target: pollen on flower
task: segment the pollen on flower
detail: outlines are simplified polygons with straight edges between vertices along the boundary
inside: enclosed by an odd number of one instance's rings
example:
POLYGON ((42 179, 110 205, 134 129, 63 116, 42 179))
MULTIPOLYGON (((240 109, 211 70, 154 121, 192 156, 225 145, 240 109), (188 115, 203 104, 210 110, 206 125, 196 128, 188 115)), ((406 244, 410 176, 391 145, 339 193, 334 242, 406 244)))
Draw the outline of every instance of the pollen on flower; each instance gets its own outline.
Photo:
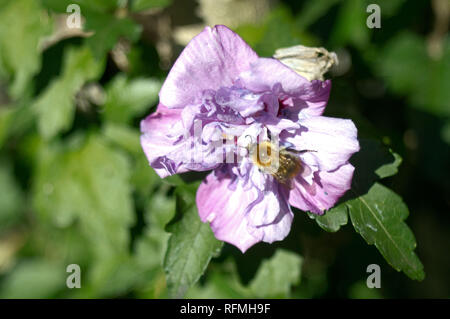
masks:
POLYGON ((264 167, 268 167, 272 165, 272 150, 274 147, 271 142, 267 141, 263 141, 265 142, 258 143, 255 145, 251 151, 252 160, 256 166, 260 167, 260 168, 264 167))

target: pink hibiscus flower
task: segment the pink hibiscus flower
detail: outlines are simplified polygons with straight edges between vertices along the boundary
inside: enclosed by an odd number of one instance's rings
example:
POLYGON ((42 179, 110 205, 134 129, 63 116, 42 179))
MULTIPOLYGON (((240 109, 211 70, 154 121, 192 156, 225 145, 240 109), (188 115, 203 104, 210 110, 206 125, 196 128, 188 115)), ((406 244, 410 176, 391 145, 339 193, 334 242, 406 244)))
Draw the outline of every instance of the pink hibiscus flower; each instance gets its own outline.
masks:
POLYGON ((199 187, 196 200, 201 221, 209 223, 217 239, 233 244, 243 252, 256 243, 262 241, 270 243, 283 239, 288 235, 293 217, 291 206, 320 215, 333 206, 350 187, 354 168, 348 161, 352 155, 359 150, 356 128, 351 120, 326 117, 322 116, 328 99, 331 86, 331 81, 309 81, 275 59, 259 57, 238 35, 226 27, 218 25, 213 28, 207 27, 188 44, 175 63, 160 91, 160 103, 156 111, 141 122, 141 143, 151 165, 162 178, 177 173, 212 170, 199 187))

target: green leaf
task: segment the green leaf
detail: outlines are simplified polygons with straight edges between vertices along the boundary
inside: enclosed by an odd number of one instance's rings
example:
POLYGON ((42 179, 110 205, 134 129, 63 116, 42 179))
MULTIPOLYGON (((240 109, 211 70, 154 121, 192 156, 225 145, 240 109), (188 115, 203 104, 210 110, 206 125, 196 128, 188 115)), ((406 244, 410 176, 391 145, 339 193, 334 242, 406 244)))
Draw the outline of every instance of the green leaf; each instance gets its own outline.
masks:
POLYGON ((307 29, 310 25, 314 23, 320 18, 326 14, 334 5, 342 0, 323 0, 321 1, 317 1, 305 2, 299 14, 296 19, 296 24, 298 28, 303 30, 307 29))
POLYGON ((400 33, 387 43, 385 49, 382 51, 376 68, 378 73, 384 77, 390 88, 395 92, 402 94, 411 92, 416 85, 418 78, 424 76, 427 72, 426 70, 428 62, 425 45, 420 37, 412 33, 400 33))
POLYGON ((103 66, 103 62, 96 61, 87 47, 69 48, 65 55, 62 75, 52 82, 36 100, 32 108, 37 112, 38 120, 38 128, 41 135, 46 139, 50 139, 62 131, 69 129, 72 124, 75 111, 74 99, 76 94, 85 82, 95 79, 100 76, 103 66))
MULTIPOLYGON (((403 6, 406 1, 407 0, 377 0, 376 4, 380 6, 382 17, 382 18, 386 17, 390 17, 396 14, 401 7, 403 6)), ((370 4, 375 3, 375 2, 371 0, 365 0, 365 6, 367 6, 370 4)))
POLYGON ((292 252, 280 249, 278 249, 274 255, 270 259, 263 262, 257 272, 254 279, 250 282, 250 287, 255 296, 265 298, 288 297, 291 289, 291 286, 299 284, 300 280, 302 263, 303 259, 298 255, 292 252))
POLYGON ((8 227, 16 223, 20 218, 23 214, 23 203, 24 199, 23 196, 22 191, 19 186, 12 173, 12 166, 2 161, 0 163, 0 232, 4 230, 8 227))
POLYGON ((122 124, 117 124, 113 122, 107 122, 103 129, 103 135, 111 141, 127 151, 132 155, 134 161, 132 166, 134 167, 131 178, 131 182, 143 197, 148 197, 151 190, 155 185, 159 184, 161 180, 149 163, 141 146, 140 141, 140 135, 139 131, 122 124))
POLYGON ((223 299, 233 299, 254 298, 255 296, 249 286, 242 285, 240 278, 234 259, 230 256, 220 262, 217 267, 212 267, 203 283, 195 285, 190 289, 186 295, 186 298, 191 299, 214 299, 218 298, 223 299))
POLYGON ((349 209, 350 218, 355 229, 365 239, 368 244, 374 244, 391 266, 397 270, 402 271, 411 278, 417 280, 423 280, 425 276, 421 262, 414 252, 416 246, 416 242, 413 234, 404 221, 407 217, 409 213, 408 209, 399 196, 381 184, 375 183, 370 189, 368 193, 355 199, 345 202, 349 209))
POLYGON ((57 292, 67 288, 66 283, 65 265, 41 259, 36 259, 23 261, 16 266, 11 273, 6 276, 0 288, 0 298, 16 299, 17 298, 23 299, 36 298, 53 298, 57 292))
POLYGON ((378 175, 380 179, 386 178, 397 174, 398 172, 398 168, 401 164, 402 163, 402 159, 399 154, 396 153, 391 150, 388 151, 392 154, 393 158, 394 156, 394 161, 390 163, 385 164, 381 166, 376 170, 375 171, 376 175, 378 175))
POLYGON ((353 284, 350 288, 348 297, 352 299, 382 299, 382 294, 380 293, 380 289, 377 289, 369 288, 365 280, 361 280, 353 284))
POLYGON ((428 53, 425 39, 413 33, 407 32, 402 32, 397 35, 387 43, 385 48, 379 56, 378 62, 374 65, 375 71, 383 77, 388 85, 388 89, 392 90, 396 94, 407 96, 410 105, 421 110, 440 116, 446 116, 450 115, 450 109, 447 102, 450 98, 450 92, 447 84, 450 79, 450 38, 448 35, 442 42, 442 56, 431 58, 428 53))
POLYGON ((85 12, 84 11, 108 12, 112 13, 117 7, 119 1, 103 0, 40 0, 43 6, 54 11, 62 13, 66 13, 67 7, 71 4, 76 4, 80 6, 82 16, 85 12))
MULTIPOLYGON (((448 102, 450 99, 450 90, 448 90, 448 84, 450 80, 450 37, 448 34, 442 44, 442 56, 437 58, 429 58, 428 64, 426 66, 426 73, 421 75, 420 79, 416 79, 416 83, 412 89, 410 97, 411 104, 422 110, 429 112, 438 116, 450 116, 450 109, 448 102)), ((422 39, 423 44, 426 39, 422 39)))
POLYGON ((162 186, 157 192, 153 193, 149 199, 145 212, 145 218, 146 226, 142 234, 137 240, 135 245, 136 249, 133 258, 138 268, 146 271, 147 275, 142 282, 146 287, 146 292, 144 296, 138 296, 145 298, 156 298, 167 297, 166 290, 166 284, 164 278, 164 270, 161 262, 167 249, 167 245, 170 234, 165 231, 164 227, 173 216, 175 211, 175 199, 167 193, 169 187, 162 186))
POLYGON ((397 154, 386 148, 376 141, 360 140, 361 150, 352 157, 351 161, 355 168, 351 190, 347 192, 339 205, 327 211, 325 215, 318 217, 314 217, 319 226, 328 231, 336 231, 343 225, 347 224, 347 210, 355 230, 370 244, 374 244, 388 262, 396 269, 403 272, 413 279, 420 280, 424 278, 423 266, 413 251, 416 246, 415 237, 404 221, 409 214, 407 206, 402 202, 401 198, 392 191, 376 181, 396 174, 402 158, 397 154))
POLYGON ((145 279, 145 274, 146 270, 138 267, 133 259, 129 255, 123 254, 116 254, 116 255, 96 261, 95 268, 91 269, 87 282, 85 289, 81 290, 81 298, 92 298, 96 296, 111 297, 124 295, 125 294, 145 279))
POLYGON ((34 75, 41 69, 41 58, 38 46, 40 38, 50 32, 50 24, 45 19, 41 19, 41 9, 38 1, 20 0, 15 0, 7 3, 5 7, 0 10, 0 69, 4 67, 6 72, 13 80, 10 89, 10 93, 13 98, 20 98, 22 94, 34 75))
MULTIPOLYGON (((52 226, 66 231, 75 228, 86 244, 83 256, 89 256, 89 263, 84 269, 86 276, 85 283, 81 290, 76 292, 76 297, 89 298, 96 296, 113 296, 123 293, 142 279, 138 273, 129 252, 130 244, 130 228, 135 223, 134 206, 131 194, 130 175, 130 163, 128 158, 123 152, 117 151, 96 134, 86 139, 79 136, 68 141, 64 145, 43 143, 39 154, 33 188, 34 196, 33 201, 39 224, 52 226), (117 276, 118 282, 109 282, 117 276), (132 273, 132 269, 136 270, 136 276, 132 273)), ((80 264, 80 259, 71 261, 80 264)), ((71 252, 66 247, 66 254, 71 252)))
POLYGON ((121 147, 126 150, 132 154, 137 154, 144 153, 140 144, 140 133, 135 129, 125 125, 119 124, 112 122, 107 122, 103 128, 103 134, 109 139, 117 144, 121 147))
POLYGON ((223 244, 215 238, 210 226, 200 220, 195 204, 195 192, 196 186, 178 187, 176 193, 176 215, 167 228, 172 234, 169 240, 164 262, 164 267, 166 274, 167 286, 170 297, 180 298, 185 294, 189 287, 196 283, 206 269, 211 258, 218 255, 223 244))
POLYGON ((94 31, 95 33, 86 40, 87 45, 91 48, 94 55, 97 59, 104 58, 109 51, 117 44, 120 38, 125 38, 133 42, 139 39, 141 31, 141 26, 137 24, 131 19, 127 17, 120 18, 110 14, 106 14, 92 11, 86 13, 86 23, 84 29, 88 31, 94 31))
POLYGON ((158 99, 158 93, 162 83, 158 80, 150 78, 141 78, 129 80, 123 74, 115 77, 106 90, 107 99, 104 108, 104 112, 103 116, 105 120, 118 123, 130 123, 133 118, 139 116, 143 116, 158 99))
POLYGON ((180 177, 180 174, 177 174, 173 175, 166 177, 163 179, 162 180, 164 183, 173 186, 181 186, 186 184, 184 180, 180 177))
POLYGON ((164 230, 167 223, 171 220, 174 215, 175 209, 175 199, 171 196, 167 196, 167 190, 162 187, 158 191, 151 195, 151 199, 147 204, 145 214, 146 228, 143 235, 137 242, 137 251, 136 258, 143 267, 150 268, 161 267, 161 261, 164 257, 167 248, 167 244, 170 234, 164 230))
POLYGON ((22 137, 29 129, 33 128, 35 121, 35 112, 32 108, 32 97, 27 93, 32 93, 28 90, 20 99, 15 101, 10 104, 0 105, 0 149, 7 143, 15 138, 22 137))
MULTIPOLYGON (((450 145, 450 120, 447 120, 446 123, 443 126, 441 130, 441 137, 444 142, 447 143, 448 145, 450 145)), ((1 115, 0 115, 0 121, 1 121, 1 115)), ((1 137, 0 137, 0 141, 1 141, 1 137)), ((1 132, 1 129, 0 129, 0 132, 1 132)), ((0 136, 1 136, 1 133, 0 133, 0 136)), ((1 142, 0 145, 1 145, 1 142)))
POLYGON ((130 174, 130 166, 126 157, 122 154, 113 150, 100 137, 93 135, 86 141, 72 141, 63 146, 51 147, 44 145, 40 155, 34 185, 34 205, 42 222, 50 222, 59 227, 64 228, 72 225, 77 221, 81 231, 92 244, 89 248, 99 260, 113 258, 117 255, 127 253, 129 242, 129 229, 134 221, 133 204, 129 182, 130 174))
POLYGON ((348 198, 348 195, 354 196, 354 194, 359 195, 365 194, 376 181, 396 174, 401 163, 401 158, 400 156, 377 141, 368 139, 360 139, 360 151, 353 156, 350 161, 355 168, 355 170, 352 182, 352 191, 347 193, 346 198, 348 198))
POLYGON ((44 138, 49 139, 56 135, 61 131, 66 130, 70 127, 73 120, 74 113, 73 96, 76 90, 68 86, 62 81, 55 81, 36 101, 34 107, 33 107, 38 114, 38 128, 40 133, 44 138))
POLYGON ((320 216, 310 214, 311 217, 315 219, 318 225, 323 229, 329 232, 337 232, 340 228, 342 226, 346 225, 348 221, 348 208, 343 204, 341 204, 327 211, 324 215, 320 216))
POLYGON ((398 167, 402 160, 400 156, 377 141, 365 139, 361 139, 360 144, 361 150, 351 158, 351 163, 356 167, 352 183, 352 189, 344 197, 338 205, 326 211, 324 215, 320 216, 309 214, 310 217, 316 220, 317 224, 323 229, 329 232, 335 232, 339 230, 341 226, 347 225, 348 220, 347 207, 344 202, 350 198, 354 198, 355 194, 362 195, 366 193, 370 187, 375 181, 395 175, 398 171, 398 167))
POLYGON ((16 110, 15 108, 7 107, 1 107, 0 110, 0 150, 7 138, 9 133, 10 127, 12 126, 13 120, 16 110))
POLYGON ((296 45, 300 43, 305 43, 303 36, 295 26, 293 17, 290 10, 282 6, 281 6, 274 10, 270 13, 265 24, 264 34, 254 48, 257 53, 263 56, 272 56, 276 49, 296 45))
POLYGON ((192 171, 184 173, 172 175, 164 178, 161 180, 166 184, 174 186, 180 186, 187 185, 198 182, 204 180, 208 174, 208 172, 201 172, 192 171))
POLYGON ((152 201, 148 202, 146 210, 146 219, 147 223, 154 227, 165 231, 166 226, 173 218, 175 214, 176 210, 176 201, 174 197, 168 194, 168 190, 171 188, 164 185, 160 187, 158 191, 152 194, 152 201))
POLYGON ((131 10, 135 12, 143 11, 145 10, 159 8, 163 8, 169 6, 172 2, 172 0, 134 0, 132 3, 131 10))
MULTIPOLYGON (((89 283, 91 286, 91 290, 87 295, 81 297, 108 296, 112 296, 123 295, 130 291, 135 291, 140 289, 144 286, 151 289, 155 289, 160 293, 166 290, 161 286, 161 281, 155 278, 164 272, 161 262, 163 260, 170 234, 165 231, 164 227, 172 217, 175 211, 175 199, 167 194, 168 188, 161 187, 158 191, 146 197, 150 200, 146 203, 145 214, 145 227, 140 235, 136 239, 133 244, 133 255, 127 255, 120 254, 108 260, 95 268, 94 278, 90 277, 89 283), (114 281, 109 279, 114 277, 114 281)), ((165 285, 164 279, 162 282, 165 285)))
POLYGON ((347 0, 342 2, 338 13, 337 22, 334 26, 330 41, 334 47, 344 46, 348 44, 352 44, 358 47, 363 47, 368 43, 370 35, 369 33, 370 29, 367 27, 366 22, 367 15, 366 10, 366 6, 364 5, 364 1, 358 0, 347 0))
POLYGON ((264 22, 260 25, 244 25, 237 28, 236 32, 261 56, 272 56, 276 49, 295 45, 301 43, 307 45, 311 43, 309 37, 295 25, 295 22, 291 12, 287 7, 280 5, 276 9, 272 10, 268 16, 264 18, 264 22))

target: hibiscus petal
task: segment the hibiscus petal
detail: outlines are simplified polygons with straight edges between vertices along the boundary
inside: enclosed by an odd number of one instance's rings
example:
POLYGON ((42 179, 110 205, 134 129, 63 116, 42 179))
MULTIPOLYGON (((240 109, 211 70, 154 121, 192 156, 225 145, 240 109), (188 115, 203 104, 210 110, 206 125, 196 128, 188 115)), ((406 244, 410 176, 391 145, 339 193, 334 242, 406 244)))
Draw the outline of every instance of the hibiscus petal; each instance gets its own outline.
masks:
POLYGON ((354 168, 351 164, 346 164, 331 172, 322 171, 314 173, 313 184, 309 185, 299 174, 294 180, 294 188, 290 191, 289 202, 292 206, 296 207, 304 211, 309 211, 317 214, 322 215, 326 209, 333 207, 341 196, 351 188, 351 184, 354 168))
POLYGON ((181 122, 181 110, 173 110, 169 109, 163 105, 159 104, 155 113, 153 113, 146 118, 141 123, 141 144, 150 164, 155 170, 159 176, 163 178, 173 174, 185 172, 186 170, 180 169, 180 164, 169 160, 165 156, 176 149, 180 148, 181 144, 175 145, 178 137, 174 135, 174 126, 181 122))
MULTIPOLYGON (((145 120, 141 121, 141 144, 150 164, 161 178, 163 178, 178 173, 183 173, 189 171, 203 171, 213 169, 223 163, 222 157, 220 155, 227 146, 226 144, 216 151, 216 145, 207 140, 206 143, 202 142, 202 121, 199 121, 200 125, 196 130, 186 130, 183 124, 183 116, 185 109, 170 109, 161 104, 159 104, 156 112, 148 116, 145 120)), ((235 126, 235 131, 238 131, 239 126, 235 126)), ((232 132, 232 127, 228 129, 232 132)))
POLYGON ((301 127, 294 136, 289 136, 284 139, 289 143, 298 151, 303 151, 308 150, 301 157, 306 164, 317 167, 321 170, 327 171, 331 171, 346 163, 355 152, 359 151, 359 143, 357 139, 357 129, 351 120, 319 116, 299 120, 301 127))
POLYGON ((159 94, 161 103, 170 108, 180 108, 192 102, 200 94, 205 90, 211 89, 216 90, 223 86, 232 86, 234 81, 238 76, 242 72, 249 69, 251 62, 257 60, 258 56, 238 35, 223 25, 219 25, 212 28, 207 27, 198 35, 192 39, 183 51, 175 63, 161 89, 159 94))
POLYGON ((288 235, 292 224, 293 216, 288 200, 289 195, 287 189, 278 183, 274 182, 269 185, 270 192, 266 190, 259 202, 253 206, 251 211, 247 217, 250 226, 249 230, 252 235, 261 239, 261 241, 270 243, 282 240, 288 235))
POLYGON ((229 107, 240 114, 241 116, 246 117, 264 109, 264 104, 262 100, 262 96, 259 94, 255 94, 250 91, 242 89, 236 88, 231 88, 221 87, 217 92, 215 97, 216 101, 219 105, 229 107))
POLYGON ((233 191, 228 188, 232 180, 228 178, 219 179, 212 172, 199 187, 197 192, 196 201, 200 217, 203 222, 210 222, 210 225, 217 239, 230 243, 236 246, 243 252, 261 240, 248 233, 247 228, 247 220, 245 216, 246 207, 252 203, 256 198, 257 194, 253 192, 246 192, 240 187, 233 191))
POLYGON ((141 122, 141 132, 145 133, 150 130, 160 129, 164 130, 170 125, 174 124, 179 121, 180 121, 181 117, 181 110, 177 109, 170 109, 163 105, 164 104, 159 104, 155 112, 151 114, 141 122))
POLYGON ((327 103, 331 87, 331 81, 328 80, 323 82, 318 80, 310 81, 298 74, 294 71, 277 60, 269 58, 259 58, 256 62, 252 63, 250 70, 245 72, 240 75, 240 84, 246 88, 255 92, 279 91, 279 94, 286 95, 293 98, 291 106, 296 108, 298 111, 302 110, 305 114, 318 116, 322 114, 327 103))
POLYGON ((197 205, 200 217, 203 222, 210 222, 210 225, 217 239, 230 243, 236 246, 243 252, 256 243, 262 241, 270 243, 274 241, 284 239, 288 234, 293 217, 288 205, 286 198, 279 198, 273 195, 268 197, 262 196, 256 188, 245 189, 241 180, 233 181, 229 175, 223 175, 211 173, 200 186, 197 192, 197 205), (282 211, 279 207, 288 208, 288 211, 282 211), (271 208, 280 210, 278 212, 269 211, 271 208), (285 199, 285 203, 278 203, 278 201, 285 199), (275 214, 275 218, 271 217, 275 214))

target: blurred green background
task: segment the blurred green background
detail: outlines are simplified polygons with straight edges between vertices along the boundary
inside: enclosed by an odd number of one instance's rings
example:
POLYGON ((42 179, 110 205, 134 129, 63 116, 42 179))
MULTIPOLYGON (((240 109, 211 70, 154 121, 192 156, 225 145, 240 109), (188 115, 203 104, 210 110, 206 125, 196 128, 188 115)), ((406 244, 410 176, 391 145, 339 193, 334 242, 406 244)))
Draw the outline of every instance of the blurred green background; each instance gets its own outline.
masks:
POLYGON ((213 259, 199 282, 187 292, 187 297, 224 298, 264 297, 291 298, 450 298, 450 40, 448 35, 450 0, 325 0, 321 1, 217 0, 0 0, 0 298, 97 298, 101 297, 164 298, 168 296, 162 262, 169 235, 164 228, 175 214, 174 179, 161 180, 148 165, 139 143, 139 121, 156 107, 159 89, 171 65, 188 41, 206 25, 226 24, 237 32, 262 56, 271 56, 277 48, 299 44, 324 47, 338 54, 340 64, 327 75, 333 82, 329 105, 324 115, 349 118, 355 122, 361 137, 378 139, 404 157, 398 174, 382 182, 401 196, 410 209, 408 224, 414 232, 418 245, 416 251, 425 266, 426 279, 418 283, 391 268, 373 246, 368 246, 349 224, 336 233, 326 233, 305 213, 297 212, 291 232, 285 241, 271 245, 260 243, 243 255, 232 245, 225 245, 219 257, 213 259), (67 289, 66 284, 66 266, 73 263, 81 265, 81 289, 67 289), (368 289, 366 267, 374 262, 382 268, 382 289, 368 289), (366 25, 367 7, 372 2, 381 7, 381 29, 369 29, 366 25), (67 27, 67 5, 80 4, 83 29, 67 27))

